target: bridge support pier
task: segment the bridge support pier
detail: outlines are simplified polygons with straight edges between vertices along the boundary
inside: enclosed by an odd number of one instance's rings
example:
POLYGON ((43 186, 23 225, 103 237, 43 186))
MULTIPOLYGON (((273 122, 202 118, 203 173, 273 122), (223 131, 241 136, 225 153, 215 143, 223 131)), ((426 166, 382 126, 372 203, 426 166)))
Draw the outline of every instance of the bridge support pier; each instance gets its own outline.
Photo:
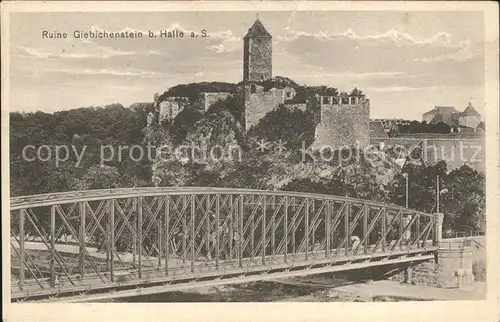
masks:
POLYGON ((449 244, 448 248, 445 247, 438 249, 437 255, 438 259, 438 286, 444 288, 459 288, 474 283, 474 277, 472 269, 473 259, 473 249, 470 247, 458 246, 449 244))
POLYGON ((405 268, 404 275, 404 283, 409 284, 411 284, 413 280, 413 268, 411 264, 411 263, 405 268))

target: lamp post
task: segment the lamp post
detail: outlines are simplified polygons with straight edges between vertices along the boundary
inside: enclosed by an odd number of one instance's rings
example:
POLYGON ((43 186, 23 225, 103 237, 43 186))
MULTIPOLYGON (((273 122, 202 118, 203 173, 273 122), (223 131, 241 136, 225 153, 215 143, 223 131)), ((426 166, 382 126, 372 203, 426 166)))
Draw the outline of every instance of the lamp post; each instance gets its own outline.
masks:
POLYGON ((405 179, 406 184, 405 189, 405 207, 408 208, 408 202, 409 198, 408 194, 409 186, 409 182, 408 173, 403 173, 403 175, 405 179))
POLYGON ((442 233, 443 219, 444 215, 440 212, 440 196, 441 192, 445 192, 446 190, 447 189, 440 190, 440 177, 441 176, 437 175, 436 186, 436 213, 434 233, 435 235, 433 244, 439 246, 439 244, 442 238, 442 233))
MULTIPOLYGON (((408 229, 404 233, 405 239, 406 241, 410 241, 411 237, 411 231, 410 227, 406 227, 411 221, 411 215, 406 215, 404 218, 403 222, 403 226, 408 229)), ((409 178, 408 173, 403 173, 403 175, 405 179, 405 207, 408 208, 409 206, 409 192, 408 194, 409 186, 409 178)))
POLYGON ((440 196, 439 179, 439 175, 437 175, 436 190, 436 213, 439 213, 440 211, 440 196))

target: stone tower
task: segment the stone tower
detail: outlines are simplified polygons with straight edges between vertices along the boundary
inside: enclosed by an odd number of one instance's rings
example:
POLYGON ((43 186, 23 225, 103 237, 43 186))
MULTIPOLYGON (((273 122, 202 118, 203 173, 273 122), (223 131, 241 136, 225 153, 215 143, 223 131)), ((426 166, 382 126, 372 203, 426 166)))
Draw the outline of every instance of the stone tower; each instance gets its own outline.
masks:
POLYGON ((243 73, 243 80, 247 82, 260 82, 272 78, 272 36, 265 28, 259 19, 257 19, 244 37, 244 50, 243 73))
POLYGON ((330 148, 337 149, 352 146, 358 147, 362 149, 370 145, 370 134, 369 130, 370 116, 370 100, 366 98, 364 94, 352 93, 349 95, 345 93, 337 96, 319 96, 321 111, 321 122, 317 125, 315 135, 315 140, 312 147, 313 150, 320 150, 324 148, 330 148))

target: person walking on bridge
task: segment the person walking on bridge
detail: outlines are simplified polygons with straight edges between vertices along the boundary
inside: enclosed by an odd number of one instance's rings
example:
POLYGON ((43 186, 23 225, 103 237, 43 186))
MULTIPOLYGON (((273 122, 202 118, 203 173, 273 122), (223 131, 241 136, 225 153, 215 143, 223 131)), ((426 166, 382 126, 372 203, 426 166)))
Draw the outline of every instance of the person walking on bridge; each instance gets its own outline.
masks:
POLYGON ((352 245, 352 250, 354 251, 358 246, 360 242, 360 238, 357 236, 353 236, 351 237, 352 245))

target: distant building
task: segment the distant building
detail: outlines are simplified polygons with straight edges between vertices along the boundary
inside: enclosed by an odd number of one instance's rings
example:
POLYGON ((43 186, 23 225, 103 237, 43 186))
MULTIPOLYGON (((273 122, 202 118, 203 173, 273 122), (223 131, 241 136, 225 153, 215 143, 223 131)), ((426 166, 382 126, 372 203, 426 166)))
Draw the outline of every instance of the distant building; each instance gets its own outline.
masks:
POLYGON ((477 127, 481 121, 482 117, 481 116, 475 109, 470 102, 469 103, 465 110, 461 113, 460 112, 459 121, 459 125, 462 126, 473 128, 477 128, 477 127))
POLYGON ((460 112, 451 106, 435 106, 434 109, 423 114, 423 121, 429 124, 436 124, 442 122, 447 124, 450 126, 458 126, 460 112))
POLYGON ((436 124, 442 122, 450 126, 457 127, 465 127, 476 128, 481 121, 481 116, 474 108, 470 102, 466 108, 463 112, 458 111, 455 107, 447 106, 435 106, 434 109, 423 114, 422 120, 430 124, 436 124))

